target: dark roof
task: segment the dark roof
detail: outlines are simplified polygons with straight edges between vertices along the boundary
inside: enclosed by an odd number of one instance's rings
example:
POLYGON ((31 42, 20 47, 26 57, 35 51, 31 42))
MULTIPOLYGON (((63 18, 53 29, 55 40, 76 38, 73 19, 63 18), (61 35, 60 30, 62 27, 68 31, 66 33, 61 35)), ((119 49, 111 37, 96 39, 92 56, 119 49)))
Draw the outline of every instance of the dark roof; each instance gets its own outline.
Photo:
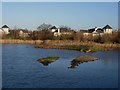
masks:
MULTIPOLYGON (((96 30, 97 33, 103 33, 103 29, 99 28, 96 30)), ((96 28, 91 28, 93 29, 88 29, 88 33, 91 33, 95 31, 95 29, 96 28)))
POLYGON ((10 28, 6 25, 5 25, 1 28, 10 28))
POLYGON ((107 24, 104 28, 103 26, 103 29, 111 29, 113 28, 108 25, 107 24))
POLYGON ((103 29, 99 28, 96 30, 96 32, 101 33, 103 33, 103 29))
POLYGON ((54 26, 49 29, 58 29, 54 26))
POLYGON ((66 28, 60 28, 60 32, 74 32, 74 30, 69 30, 66 28))
POLYGON ((91 28, 93 29, 88 29, 88 33, 92 33, 94 30, 95 32, 95 28, 91 28))

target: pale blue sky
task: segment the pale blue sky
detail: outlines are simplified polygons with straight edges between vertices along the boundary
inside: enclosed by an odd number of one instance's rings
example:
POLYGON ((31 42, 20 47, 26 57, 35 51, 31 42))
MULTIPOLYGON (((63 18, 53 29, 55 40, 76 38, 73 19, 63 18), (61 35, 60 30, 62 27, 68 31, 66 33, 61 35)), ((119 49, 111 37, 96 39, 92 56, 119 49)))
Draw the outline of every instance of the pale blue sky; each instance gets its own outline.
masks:
POLYGON ((74 2, 76 3, 70 2, 48 2, 43 3, 41 2, 15 2, 3 2, 2 5, 2 23, 3 25, 6 24, 11 28, 12 28, 15 26, 19 28, 26 28, 34 30, 41 24, 44 23, 49 23, 56 26, 65 25, 70 27, 74 29, 86 29, 91 28, 96 26, 101 27, 106 26, 104 25, 108 24, 114 28, 112 29, 116 29, 118 26, 118 3, 116 2, 110 2, 112 3, 106 2, 100 2, 96 3, 90 2, 85 3, 81 2, 74 2))

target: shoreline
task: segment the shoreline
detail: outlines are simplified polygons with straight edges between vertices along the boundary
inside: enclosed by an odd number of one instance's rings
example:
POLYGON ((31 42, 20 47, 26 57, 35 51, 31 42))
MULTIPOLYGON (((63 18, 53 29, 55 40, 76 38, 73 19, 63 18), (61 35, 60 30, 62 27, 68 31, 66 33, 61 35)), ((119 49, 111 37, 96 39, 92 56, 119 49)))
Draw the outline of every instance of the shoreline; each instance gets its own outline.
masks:
POLYGON ((102 51, 106 51, 110 50, 119 49, 120 48, 120 44, 105 43, 101 44, 102 43, 88 42, 83 42, 68 40, 45 40, 43 43, 39 44, 35 44, 35 48, 39 48, 54 49, 59 49, 74 50, 84 52, 91 52, 102 51))
POLYGON ((39 40, 27 40, 11 39, 0 39, 0 44, 34 44, 35 49, 36 48, 40 48, 53 49, 59 49, 74 50, 84 52, 91 52, 102 51, 106 51, 111 50, 118 49, 120 48, 120 44, 104 43, 87 42, 83 42, 72 40, 43 40, 45 41, 39 40))
POLYGON ((0 39, 0 44, 39 44, 43 42, 42 40, 25 40, 13 39, 0 39))

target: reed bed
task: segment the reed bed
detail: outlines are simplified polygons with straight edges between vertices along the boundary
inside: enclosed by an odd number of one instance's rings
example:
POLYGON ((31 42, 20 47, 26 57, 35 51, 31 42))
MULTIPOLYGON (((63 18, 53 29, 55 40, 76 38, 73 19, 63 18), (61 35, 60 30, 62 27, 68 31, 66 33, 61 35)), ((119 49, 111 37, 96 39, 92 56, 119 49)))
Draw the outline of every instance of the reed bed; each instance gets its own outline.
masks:
POLYGON ((83 42, 68 40, 45 40, 43 43, 39 44, 35 44, 35 48, 44 48, 59 49, 63 49, 74 50, 86 52, 103 51, 110 50, 111 50, 120 48, 120 44, 105 43, 101 44, 102 43, 88 42, 83 42))
POLYGON ((105 47, 105 48, 108 47, 113 48, 111 47, 116 48, 120 48, 120 44, 106 43, 102 43, 88 42, 83 42, 71 40, 45 40, 44 43, 46 45, 58 45, 56 46, 63 45, 79 45, 92 46, 105 47))
POLYGON ((99 50, 110 49, 115 49, 120 48, 120 44, 106 43, 102 43, 88 42, 83 42, 72 40, 43 40, 45 41, 39 40, 26 40, 12 39, 0 39, 0 44, 35 44, 35 47, 38 48, 47 48, 62 49, 68 49, 75 50, 73 49, 78 50, 82 50, 82 49, 86 50, 91 49, 95 51, 99 50))

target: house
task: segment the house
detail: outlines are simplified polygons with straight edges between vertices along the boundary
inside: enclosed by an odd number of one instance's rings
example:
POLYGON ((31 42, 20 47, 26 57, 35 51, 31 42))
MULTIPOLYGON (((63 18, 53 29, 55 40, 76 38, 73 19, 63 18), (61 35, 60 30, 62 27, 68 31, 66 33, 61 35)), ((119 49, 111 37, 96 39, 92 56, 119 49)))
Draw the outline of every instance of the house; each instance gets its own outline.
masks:
POLYGON ((9 27, 6 25, 2 26, 2 27, 0 31, 5 34, 9 34, 9 27))
POLYGON ((92 29, 90 29, 89 28, 88 33, 92 33, 93 36, 101 36, 103 33, 103 29, 96 27, 92 29))
POLYGON ((22 37, 29 37, 29 31, 27 30, 19 29, 19 36, 22 37))
POLYGON ((54 32, 58 29, 54 26, 49 29, 53 32, 54 32))
POLYGON ((104 27, 103 28, 104 33, 106 33, 111 34, 112 32, 112 27, 111 27, 108 25, 107 25, 104 27))
POLYGON ((81 34, 82 32, 84 36, 92 35, 93 36, 97 36, 102 35, 103 31, 101 28, 96 27, 91 29, 85 30, 80 30, 81 34))
POLYGON ((68 30, 67 28, 57 28, 54 26, 50 28, 51 32, 55 35, 54 36, 66 35, 71 34, 75 31, 72 30, 68 30))
POLYGON ((102 36, 104 34, 111 34, 112 32, 112 28, 108 25, 104 26, 106 27, 100 28, 96 27, 91 29, 85 30, 80 30, 81 33, 83 33, 83 35, 88 36, 86 35, 98 36, 102 36))
POLYGON ((9 30, 9 32, 12 36, 13 35, 21 37, 28 37, 29 35, 29 31, 27 30, 22 29, 18 29, 16 30, 9 30))
POLYGON ((68 35, 74 33, 75 31, 70 29, 64 28, 60 28, 60 31, 61 35, 68 35))
POLYGON ((53 32, 53 35, 56 36, 60 36, 61 35, 59 27, 57 30, 53 32))
POLYGON ((53 34, 55 36, 60 36, 60 29, 55 27, 56 26, 54 26, 50 28, 50 30, 53 34))

